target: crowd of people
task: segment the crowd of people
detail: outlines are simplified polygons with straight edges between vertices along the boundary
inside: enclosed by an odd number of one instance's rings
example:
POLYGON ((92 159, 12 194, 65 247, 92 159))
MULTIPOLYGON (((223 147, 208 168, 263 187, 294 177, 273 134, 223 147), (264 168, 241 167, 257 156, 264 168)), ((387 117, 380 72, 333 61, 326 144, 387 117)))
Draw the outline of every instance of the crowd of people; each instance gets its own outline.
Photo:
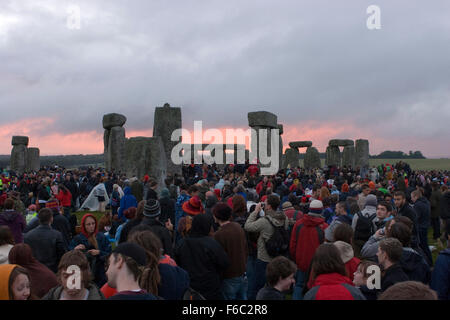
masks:
POLYGON ((414 171, 404 162, 369 168, 328 167, 308 171, 300 167, 283 169, 273 176, 261 176, 258 164, 227 165, 219 169, 216 165, 196 164, 183 166, 182 173, 169 176, 162 183, 149 175, 142 177, 128 177, 123 174, 93 168, 75 170, 53 167, 18 176, 13 172, 2 171, 0 178, 0 299, 13 300, 160 300, 367 300, 412 299, 425 300, 450 300, 450 176, 448 171, 414 171), (81 281, 74 287, 75 269, 80 271, 81 281), (429 230, 437 245, 431 248, 428 242, 429 230), (432 250, 441 251, 434 260, 432 250))

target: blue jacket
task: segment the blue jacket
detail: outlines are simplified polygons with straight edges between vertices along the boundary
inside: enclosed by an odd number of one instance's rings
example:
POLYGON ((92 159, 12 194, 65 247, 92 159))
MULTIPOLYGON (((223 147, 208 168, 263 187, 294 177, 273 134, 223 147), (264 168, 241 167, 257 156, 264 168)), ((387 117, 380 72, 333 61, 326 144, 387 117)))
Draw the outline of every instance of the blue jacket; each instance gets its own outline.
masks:
MULTIPOLYGON (((100 252, 99 258, 106 258, 111 252, 111 245, 108 239, 103 233, 99 232, 96 234, 96 238, 98 245, 98 249, 100 252)), ((79 234, 73 238, 69 245, 69 250, 73 250, 77 245, 82 244, 88 249, 88 250, 92 248, 92 246, 88 241, 87 237, 81 233, 79 234)))
POLYGON ((120 207, 118 211, 118 218, 121 219, 123 218, 123 212, 129 208, 132 207, 136 207, 137 209, 137 201, 134 195, 131 194, 131 188, 129 187, 125 187, 124 192, 124 196, 121 198, 120 203, 120 207))
POLYGON ((450 300, 450 247, 440 252, 437 258, 432 275, 431 288, 437 292, 439 300, 450 300))
POLYGON ((180 194, 180 195, 177 199, 175 206, 175 222, 174 229, 177 230, 179 220, 185 215, 184 211, 182 210, 182 206, 184 202, 189 201, 191 197, 187 194, 180 194))

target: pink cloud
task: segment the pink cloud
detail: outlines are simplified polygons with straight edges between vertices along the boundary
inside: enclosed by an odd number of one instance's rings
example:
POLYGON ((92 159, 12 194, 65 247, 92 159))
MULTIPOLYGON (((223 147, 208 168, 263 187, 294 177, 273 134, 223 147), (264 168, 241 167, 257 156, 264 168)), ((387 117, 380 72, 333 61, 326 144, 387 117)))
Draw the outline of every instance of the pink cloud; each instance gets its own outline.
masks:
MULTIPOLYGON (((356 126, 351 123, 315 121, 301 122, 297 125, 284 125, 283 144, 283 151, 287 148, 290 141, 311 140, 319 152, 325 152, 329 140, 337 138, 350 139, 368 139, 370 143, 370 154, 374 155, 386 150, 401 150, 405 152, 419 150, 429 157, 448 157, 448 150, 444 150, 445 139, 419 139, 412 137, 399 137, 385 138, 381 136, 376 136, 370 129, 356 126)), ((12 148, 11 139, 13 135, 25 135, 30 137, 30 146, 39 147, 42 155, 77 154, 99 154, 103 152, 103 132, 94 130, 65 134, 50 131, 46 132, 46 128, 50 129, 57 119, 48 117, 43 117, 32 119, 25 119, 0 126, 0 154, 9 154, 12 148)), ((130 129, 125 132, 127 137, 145 136, 151 137, 153 132, 152 128, 144 130, 136 130, 130 129)), ((226 138, 226 127, 217 128, 226 138)), ((250 141, 247 139, 245 144, 248 150, 250 141)), ((183 135, 183 142, 187 142, 187 137, 183 135)), ((209 128, 204 127, 203 133, 209 128)), ((243 126, 243 131, 249 128, 243 126)), ((202 141, 207 144, 211 141, 202 141)), ((193 141, 198 144, 201 141, 193 141)))

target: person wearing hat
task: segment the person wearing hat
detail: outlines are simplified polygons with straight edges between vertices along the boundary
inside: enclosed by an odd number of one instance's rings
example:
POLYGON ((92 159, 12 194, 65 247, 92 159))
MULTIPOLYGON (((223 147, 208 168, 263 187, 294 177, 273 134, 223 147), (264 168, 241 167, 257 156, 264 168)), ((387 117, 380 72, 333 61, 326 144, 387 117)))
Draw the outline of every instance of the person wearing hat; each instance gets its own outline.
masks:
MULTIPOLYGON (((161 209, 159 201, 154 199, 148 199, 145 204, 143 213, 144 217, 142 220, 141 225, 146 226, 149 230, 153 232, 158 236, 161 241, 163 247, 164 253, 172 257, 173 253, 172 236, 170 231, 173 231, 173 226, 171 223, 170 219, 164 224, 161 220, 160 222, 161 209)), ((134 231, 131 229, 129 235, 134 231)))
POLYGON ((108 286, 117 290, 118 293, 107 299, 109 300, 158 300, 155 296, 142 289, 139 283, 141 276, 147 272, 147 258, 145 250, 140 246, 134 243, 126 242, 118 245, 109 257, 107 263, 107 269, 106 273, 108 280, 108 286))
POLYGON ((183 203, 182 208, 183 214, 184 216, 179 220, 178 225, 177 231, 181 236, 185 236, 189 231, 192 224, 192 220, 196 215, 205 213, 204 208, 200 199, 198 195, 192 197, 187 201, 183 203))
POLYGON ((297 220, 298 221, 303 215, 304 214, 300 211, 295 209, 290 201, 287 201, 282 204, 282 209, 284 213, 289 220, 290 227, 291 226, 293 226, 297 220))
POLYGON ((292 298, 295 300, 303 300, 303 295, 302 294, 304 285, 306 281, 306 276, 312 259, 317 248, 324 242, 325 236, 325 231, 328 226, 322 215, 323 209, 323 203, 319 200, 312 200, 309 207, 309 212, 296 222, 292 230, 289 249, 291 257, 296 263, 298 268, 296 276, 296 282, 292 298))

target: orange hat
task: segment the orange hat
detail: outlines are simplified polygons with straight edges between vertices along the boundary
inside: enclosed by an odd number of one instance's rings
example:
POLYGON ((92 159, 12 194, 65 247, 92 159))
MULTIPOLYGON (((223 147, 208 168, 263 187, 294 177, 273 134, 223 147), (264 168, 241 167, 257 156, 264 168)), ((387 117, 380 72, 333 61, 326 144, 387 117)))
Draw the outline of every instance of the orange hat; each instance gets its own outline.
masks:
POLYGON ((15 267, 19 266, 15 264, 2 264, 4 265, 0 265, 0 300, 11 300, 10 297, 9 286, 9 282, 11 274, 15 267))
POLYGON ((184 202, 182 206, 182 210, 188 214, 194 216, 201 213, 204 213, 203 206, 199 197, 198 196, 194 196, 188 201, 184 202))
POLYGON ((372 181, 370 181, 369 184, 368 183, 370 189, 375 190, 375 183, 372 181))

